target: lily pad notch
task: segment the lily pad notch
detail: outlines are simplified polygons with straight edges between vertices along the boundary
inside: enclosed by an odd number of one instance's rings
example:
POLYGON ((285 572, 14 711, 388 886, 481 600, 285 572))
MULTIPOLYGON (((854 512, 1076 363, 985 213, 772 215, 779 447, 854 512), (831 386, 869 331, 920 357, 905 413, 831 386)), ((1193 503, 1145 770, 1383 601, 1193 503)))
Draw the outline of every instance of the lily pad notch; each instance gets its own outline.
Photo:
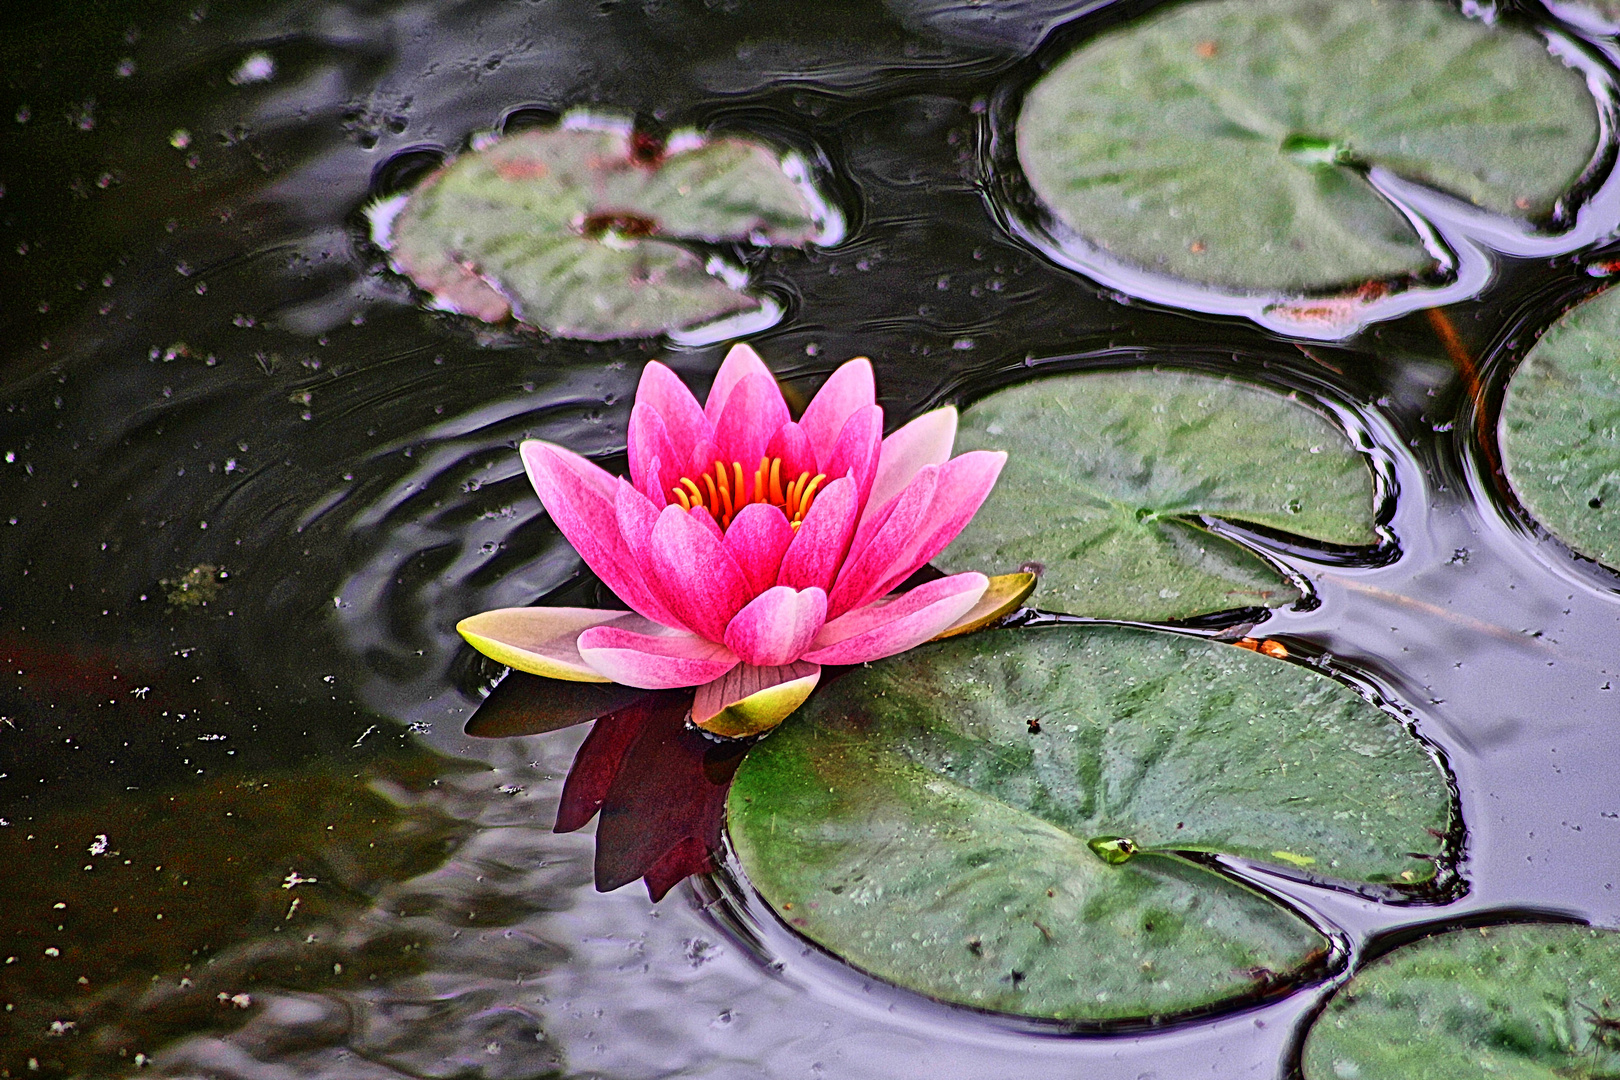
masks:
POLYGON ((630 119, 576 109, 556 127, 474 137, 470 149, 422 179, 412 190, 376 201, 366 208, 373 242, 388 253, 392 267, 429 295, 428 306, 497 324, 510 320, 562 337, 597 341, 667 335, 679 344, 702 344, 757 332, 781 319, 782 306, 752 285, 746 248, 833 246, 844 236, 844 216, 814 186, 807 158, 739 135, 710 136, 687 128, 657 139, 635 130, 630 119))
POLYGON ((1582 247, 1616 198, 1606 134, 1614 107, 1588 87, 1612 80, 1581 46, 1553 28, 1539 32, 1466 18, 1442 0, 1373 4, 1310 0, 1197 0, 1165 8, 1087 40, 1027 89, 1017 117, 999 125, 997 154, 1005 177, 1021 175, 1035 198, 1020 197, 1017 179, 1003 180, 1008 227, 1050 259, 1120 292, 1203 313, 1241 315, 1290 337, 1323 340, 1347 338, 1370 322, 1470 298, 1493 280, 1491 251, 1540 256, 1582 247), (1590 189, 1602 213, 1577 216, 1567 200, 1590 189))

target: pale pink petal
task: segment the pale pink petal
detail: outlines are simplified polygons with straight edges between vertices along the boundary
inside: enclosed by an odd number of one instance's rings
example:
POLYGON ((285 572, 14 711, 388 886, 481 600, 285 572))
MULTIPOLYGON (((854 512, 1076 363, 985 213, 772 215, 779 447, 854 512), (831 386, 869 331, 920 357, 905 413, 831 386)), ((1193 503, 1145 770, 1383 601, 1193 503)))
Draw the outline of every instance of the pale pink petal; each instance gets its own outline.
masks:
POLYGON ((835 619, 884 595, 893 566, 913 548, 917 541, 917 534, 933 502, 939 473, 939 466, 927 465, 917 472, 913 480, 880 515, 881 525, 863 540, 859 530, 829 596, 829 617, 835 619))
POLYGON ((740 510, 725 531, 723 542, 726 549, 733 556, 748 582, 751 593, 757 595, 776 584, 783 557, 795 535, 783 511, 774 505, 753 503, 740 510))
POLYGON ((778 725, 807 698, 819 679, 820 667, 814 664, 799 662, 779 667, 760 667, 740 663, 718 679, 697 688, 692 709, 693 722, 706 730, 732 738, 741 738, 760 734, 778 725))
MULTIPOLYGON (((765 453, 768 458, 781 458, 780 475, 782 484, 786 485, 807 471, 813 477, 819 470, 816 455, 800 425, 790 422, 779 427, 768 444, 765 453)), ((752 478, 749 482, 752 491, 752 478)))
POLYGON ((655 634, 637 633, 609 625, 589 628, 578 637, 578 652, 591 668, 615 682, 643 689, 664 689, 699 685, 717 679, 737 664, 737 659, 726 646, 685 633, 655 634))
MULTIPOLYGON (((855 358, 841 365, 825 382, 806 408, 799 422, 808 437, 818 461, 827 462, 834 447, 849 418, 858 410, 875 404, 874 378, 870 361, 865 358, 855 358)), ((823 467, 830 475, 841 475, 842 471, 836 474, 823 467)))
POLYGON ((712 642, 721 642, 727 622, 755 595, 735 559, 725 549, 718 531, 703 510, 687 511, 674 504, 663 509, 650 537, 648 583, 680 623, 712 642))
POLYGON ((615 504, 617 485, 621 482, 570 450, 536 440, 523 441, 519 451, 530 479, 550 517, 593 572, 625 603, 646 617, 669 625, 677 622, 665 604, 648 588, 640 561, 621 539, 615 504))
POLYGON ((933 580, 908 592, 854 610, 825 624, 805 659, 817 664, 856 664, 894 655, 926 642, 970 611, 988 588, 988 579, 982 574, 971 572, 933 580))
POLYGON ((553 679, 588 682, 611 681, 587 665, 577 649, 577 640, 582 630, 606 623, 633 624, 636 629, 652 628, 655 624, 629 612, 567 607, 526 607, 490 610, 461 620, 456 628, 465 640, 481 653, 513 669, 553 679))
POLYGON ((652 360, 644 368, 636 395, 636 403, 650 405, 662 418, 670 438, 678 453, 673 460, 678 464, 685 464, 685 457, 698 442, 712 439, 712 425, 692 393, 667 366, 652 360))
POLYGON ((715 439, 718 449, 718 459, 729 468, 731 463, 739 463, 750 475, 757 466, 778 429, 790 422, 790 415, 778 386, 768 374, 754 374, 742 379, 732 390, 715 426, 715 439))
POLYGON ((851 477, 842 477, 826 485, 816 497, 786 550, 777 579, 778 583, 795 589, 816 588, 829 589, 846 557, 859 509, 854 481, 851 477))
POLYGON ((957 428, 957 413, 954 407, 944 407, 920 416, 886 438, 883 443, 875 478, 864 511, 862 525, 903 490, 923 466, 942 464, 949 459, 957 428))
POLYGON ((826 593, 818 587, 799 591, 783 586, 778 586, 761 593, 735 615, 727 626, 724 637, 725 643, 744 663, 765 667, 781 666, 797 660, 808 648, 825 621, 826 593))
POLYGON ((867 504, 879 463, 882 443, 883 411, 875 405, 861 408, 851 415, 826 456, 820 457, 821 471, 831 477, 840 477, 850 473, 854 476, 858 504, 863 507, 867 504))
POLYGON ((1003 451, 972 451, 952 459, 939 468, 938 478, 929 509, 915 528, 914 543, 897 555, 876 595, 881 596, 902 582, 945 548, 962 530, 978 510, 996 481, 1007 457, 1003 451))
POLYGON ((730 349, 717 373, 704 406, 704 413, 711 425, 717 425, 729 397, 735 387, 751 375, 761 374, 774 382, 774 378, 754 350, 746 344, 737 344, 730 349))
POLYGON ((677 452, 663 419, 653 406, 638 402, 633 408, 628 427, 628 453, 630 476, 634 485, 660 509, 671 500, 671 489, 679 483, 681 457, 677 452))

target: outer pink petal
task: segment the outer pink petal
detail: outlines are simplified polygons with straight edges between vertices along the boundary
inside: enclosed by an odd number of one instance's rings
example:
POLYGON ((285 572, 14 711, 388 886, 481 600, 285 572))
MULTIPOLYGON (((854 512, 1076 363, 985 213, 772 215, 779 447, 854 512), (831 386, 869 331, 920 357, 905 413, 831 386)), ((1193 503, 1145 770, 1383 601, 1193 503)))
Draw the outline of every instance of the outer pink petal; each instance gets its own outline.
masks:
POLYGON ((760 734, 773 728, 804 702, 819 680, 820 666, 811 663, 798 662, 785 666, 767 667, 739 664, 721 677, 696 689, 691 714, 694 723, 706 730, 732 738, 741 738, 760 734))
POLYGON ((790 422, 790 415, 778 386, 768 374, 753 374, 745 378, 733 388, 715 426, 715 440, 719 453, 719 460, 728 466, 734 462, 742 464, 745 471, 750 473, 756 467, 778 429, 790 422))
POLYGON ((689 512, 676 505, 664 507, 650 536, 648 583, 681 624, 714 643, 722 641, 727 622, 755 595, 735 559, 725 549, 717 528, 698 519, 708 517, 702 510, 689 512))
POLYGON ((884 595, 893 565, 906 556, 918 541, 917 535, 934 500, 939 471, 936 465, 923 466, 909 484, 880 515, 881 525, 864 538, 858 530, 850 552, 829 595, 829 617, 835 619, 884 595))
POLYGON ((776 506, 754 502, 739 511, 724 534, 723 545, 736 561, 748 582, 751 593, 757 595, 776 584, 783 557, 796 535, 782 510, 776 506))
POLYGON ((848 551, 859 509, 854 480, 847 476, 830 482, 817 496, 786 550, 777 579, 779 584, 798 589, 815 587, 825 590, 830 588, 848 551))
POLYGON ((875 478, 864 511, 862 525, 903 490, 923 466, 942 464, 949 459, 957 428, 957 412, 953 406, 931 411, 913 420, 884 440, 875 478))
POLYGON ((884 576, 875 595, 880 596, 893 589, 945 548, 960 532, 980 507, 997 479, 1007 457, 1004 452, 974 451, 958 456, 940 467, 933 497, 928 510, 915 528, 913 543, 899 553, 884 576))
POLYGON ((777 429, 767 446, 765 453, 769 457, 782 459, 781 480, 784 485, 795 479, 805 472, 809 472, 813 477, 820 470, 817 457, 800 425, 787 422, 777 429))
POLYGON ((971 610, 988 588, 988 579, 982 574, 971 572, 934 580, 900 595, 862 607, 824 625, 812 650, 804 654, 804 659, 817 664, 849 664, 862 663, 903 652, 932 638, 971 610))
POLYGON ((808 648, 825 621, 826 595, 821 588, 811 588, 800 591, 778 585, 760 594, 733 617, 725 632, 725 644, 745 663, 762 667, 782 666, 797 660, 808 648))
MULTIPOLYGON (((855 358, 841 365, 822 386, 805 410, 799 423, 809 438, 818 461, 827 462, 847 421, 856 411, 875 404, 874 378, 870 361, 865 358, 855 358)), ((836 474, 823 467, 829 475, 841 475, 842 471, 836 474)))
POLYGON ((704 407, 705 416, 712 425, 718 425, 719 419, 733 389, 750 375, 761 374, 774 382, 774 378, 753 349, 745 344, 737 344, 730 349, 717 373, 704 407))
POLYGON ((628 427, 628 454, 631 479, 635 486, 660 509, 670 501, 670 491, 680 480, 680 464, 685 458, 678 454, 662 417, 652 405, 639 402, 633 408, 628 427))
POLYGON ((589 567, 622 600, 641 615, 667 625, 677 621, 666 606, 648 587, 637 559, 623 541, 618 526, 615 496, 618 480, 570 450, 531 439, 520 445, 520 453, 529 477, 549 515, 589 567))
POLYGON ((727 647, 687 634, 653 635, 636 633, 609 626, 597 626, 582 632, 578 640, 579 653, 592 668, 616 682, 643 689, 664 689, 698 685, 716 680, 737 664, 737 658, 727 647))
POLYGON ((658 412, 678 453, 673 460, 677 465, 684 465, 693 446, 706 439, 712 439, 712 425, 692 393, 668 367, 655 360, 645 365, 636 394, 636 403, 649 405, 658 412))
POLYGON ((866 507, 879 464, 882 441, 883 411, 874 405, 861 408, 851 415, 826 456, 818 456, 822 471, 830 477, 840 477, 850 473, 854 476, 858 505, 866 507))

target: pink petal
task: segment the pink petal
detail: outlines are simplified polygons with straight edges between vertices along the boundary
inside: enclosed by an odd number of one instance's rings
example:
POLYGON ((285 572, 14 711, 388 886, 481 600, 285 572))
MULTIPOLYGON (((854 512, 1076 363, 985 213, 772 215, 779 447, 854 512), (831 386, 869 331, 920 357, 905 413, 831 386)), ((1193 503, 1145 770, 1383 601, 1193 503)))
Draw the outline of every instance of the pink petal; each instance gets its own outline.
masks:
POLYGON ((650 536, 648 583, 680 623, 712 642, 722 642, 726 624, 754 595, 735 559, 725 549, 719 532, 703 510, 689 512, 676 505, 664 507, 650 536))
POLYGON ((796 589, 812 588, 829 589, 848 551, 859 509, 854 480, 848 476, 833 481, 819 492, 786 550, 777 579, 778 583, 796 589))
POLYGON ((883 411, 874 405, 861 408, 851 415, 826 456, 820 456, 821 470, 830 477, 840 477, 850 473, 854 475, 858 504, 864 508, 867 503, 879 464, 882 441, 883 411))
POLYGON ((931 411, 913 420, 884 440, 875 478, 865 506, 862 525, 903 490, 923 466, 942 464, 949 459, 957 428, 957 412, 953 406, 931 411))
MULTIPOLYGON (((875 404, 874 378, 870 361, 865 358, 855 358, 841 365, 822 386, 805 410, 799 423, 807 435, 818 461, 827 462, 848 419, 858 410, 875 404)), ((835 474, 824 467, 821 471, 834 475, 842 475, 842 470, 835 474)))
POLYGON ((677 453, 671 460, 680 465, 686 464, 685 457, 695 445, 706 439, 712 439, 712 425, 691 392, 669 368, 655 360, 645 365, 636 395, 636 405, 649 404, 661 417, 677 453))
POLYGON ((807 661, 822 664, 857 664, 897 654, 927 641, 970 611, 988 588, 988 579, 982 574, 971 572, 933 580, 908 592, 854 610, 826 624, 815 641, 816 648, 804 655, 807 661))
POLYGON ((736 386, 751 375, 763 375, 774 383, 774 378, 753 349, 745 344, 737 344, 730 349, 717 373, 704 407, 704 413, 711 425, 717 426, 730 394, 736 386))
POLYGON ((783 556, 796 536, 781 508, 769 504, 753 503, 738 512, 724 533, 723 544, 736 561, 748 582, 751 593, 757 595, 776 584, 783 556))
POLYGON ((819 681, 820 666, 800 661, 786 666, 768 667, 740 664, 716 680, 698 687, 692 705, 693 722, 706 730, 733 738, 757 735, 778 725, 806 699, 819 681))
POLYGON ((619 532, 615 499, 618 480, 570 450, 536 440, 523 441, 519 450, 530 479, 550 517, 593 572, 626 604, 649 619, 668 625, 678 622, 664 603, 647 587, 639 560, 624 543, 619 532))
POLYGON ((768 444, 765 453, 769 458, 779 458, 783 461, 780 468, 781 482, 785 485, 806 472, 813 476, 820 471, 817 457, 800 425, 789 422, 778 428, 768 444))
POLYGON ((670 490, 681 480, 679 466, 681 461, 662 417, 651 405, 638 402, 633 408, 628 427, 628 453, 630 476, 636 487, 660 509, 670 501, 670 490))
POLYGON ((864 539, 859 529, 829 597, 829 617, 835 619, 884 595, 894 565, 915 546, 918 532, 933 502, 940 468, 928 464, 922 468, 908 485, 876 519, 882 523, 864 539))
POLYGON ((729 466, 734 462, 742 464, 744 470, 750 473, 756 468, 777 430, 790 421, 790 415, 777 383, 767 374, 753 374, 745 378, 732 389, 715 427, 715 441, 718 447, 720 461, 729 466))
POLYGON ((578 639, 578 652, 590 667, 616 682, 643 689, 666 689, 704 684, 718 678, 738 663, 737 658, 724 646, 685 633, 643 634, 608 626, 596 626, 582 632, 578 639))
POLYGON ((700 475, 712 471, 716 461, 720 460, 720 450, 711 437, 700 440, 691 450, 684 464, 685 470, 682 475, 688 477, 701 484, 700 475))
POLYGON ((732 618, 725 631, 725 643, 744 663, 764 667, 775 667, 792 663, 804 653, 825 621, 826 595, 821 588, 810 588, 800 591, 784 586, 776 586, 758 595, 732 618))
POLYGON ((954 458, 939 468, 938 478, 929 508, 915 528, 914 542, 898 554, 875 595, 880 596, 890 591, 945 548, 962 530, 980 507, 999 476, 1007 455, 999 451, 973 451, 954 458))

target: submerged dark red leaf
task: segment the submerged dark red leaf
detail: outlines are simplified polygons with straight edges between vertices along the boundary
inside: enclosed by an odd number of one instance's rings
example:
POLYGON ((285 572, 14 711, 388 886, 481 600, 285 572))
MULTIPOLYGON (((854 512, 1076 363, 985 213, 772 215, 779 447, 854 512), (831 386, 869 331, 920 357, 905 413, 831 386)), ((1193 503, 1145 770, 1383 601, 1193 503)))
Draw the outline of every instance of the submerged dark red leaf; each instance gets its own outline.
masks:
POLYGON ((494 688, 467 722, 465 733, 472 737, 492 738, 541 734, 594 720, 622 708, 645 695, 645 691, 613 684, 570 682, 546 678, 512 670, 494 688))
POLYGON ((575 831, 585 826, 601 808, 628 753, 659 706, 668 704, 668 699, 683 697, 678 693, 650 693, 599 719, 578 750, 562 791, 554 831, 560 833, 575 831))

